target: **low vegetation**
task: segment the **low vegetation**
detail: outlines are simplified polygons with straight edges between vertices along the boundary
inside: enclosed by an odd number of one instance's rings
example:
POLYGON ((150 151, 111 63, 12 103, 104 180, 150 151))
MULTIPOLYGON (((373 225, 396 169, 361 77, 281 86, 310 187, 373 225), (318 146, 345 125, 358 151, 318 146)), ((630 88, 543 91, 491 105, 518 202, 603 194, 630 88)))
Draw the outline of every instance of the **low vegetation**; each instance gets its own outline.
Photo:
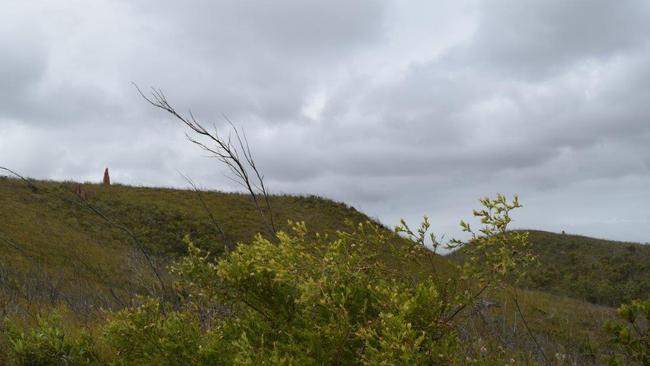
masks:
POLYGON ((0 179, 0 196, 7 205, 1 211, 0 232, 4 245, 3 306, 5 317, 2 344, 6 362, 19 365, 160 364, 174 365, 253 364, 434 364, 446 365, 563 364, 647 364, 647 303, 632 302, 618 310, 541 292, 512 287, 513 283, 527 284, 535 270, 536 233, 509 232, 510 211, 519 207, 518 201, 508 202, 503 196, 482 200, 485 209, 475 212, 482 224, 478 230, 463 222, 463 228, 474 236, 470 243, 451 242, 465 253, 464 266, 455 266, 428 249, 436 237, 428 235, 428 220, 414 230, 404 223, 392 232, 349 207, 314 197, 271 196, 277 223, 286 222, 275 236, 268 235, 246 196, 220 193, 201 193, 161 189, 84 185, 90 207, 80 204, 69 183, 33 182, 40 188, 35 192, 14 179, 0 179), (142 253, 151 255, 157 268, 164 269, 162 289, 142 253), (300 222, 287 223, 292 213, 300 222), (249 222, 251 227, 239 227, 238 222, 249 222))

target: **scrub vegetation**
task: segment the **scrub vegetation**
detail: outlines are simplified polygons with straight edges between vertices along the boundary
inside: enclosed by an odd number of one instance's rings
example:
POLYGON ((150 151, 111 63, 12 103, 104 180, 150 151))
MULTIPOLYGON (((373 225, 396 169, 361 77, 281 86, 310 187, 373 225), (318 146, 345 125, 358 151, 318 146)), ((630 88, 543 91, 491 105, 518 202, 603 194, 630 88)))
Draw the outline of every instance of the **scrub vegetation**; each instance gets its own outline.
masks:
MULTIPOLYGON (((596 258, 599 252, 628 253, 632 245, 559 234, 506 230, 512 213, 520 204, 500 196, 483 200, 475 221, 462 226, 474 236, 469 242, 451 242, 460 249, 450 260, 431 251, 442 246, 429 232, 428 219, 415 229, 403 223, 392 231, 347 205, 316 197, 269 196, 279 231, 272 237, 247 195, 187 190, 82 184, 86 201, 78 199, 75 183, 32 181, 36 191, 18 179, 0 178, 0 238, 2 254, 2 362, 16 365, 159 364, 177 365, 260 364, 479 364, 632 364, 648 364, 647 302, 627 300, 635 295, 598 302, 566 287, 562 276, 552 276, 552 287, 543 287, 535 280, 552 259, 552 248, 569 251, 583 258, 596 258), (594 241, 602 245, 593 253, 586 251, 594 241)), ((570 274, 572 262, 561 257, 552 270, 570 274)), ((644 255, 633 256, 640 269, 632 274, 643 278, 644 255)), ((594 272, 611 283, 606 271, 594 272)), ((635 245, 636 251, 643 254, 647 247, 635 245)))

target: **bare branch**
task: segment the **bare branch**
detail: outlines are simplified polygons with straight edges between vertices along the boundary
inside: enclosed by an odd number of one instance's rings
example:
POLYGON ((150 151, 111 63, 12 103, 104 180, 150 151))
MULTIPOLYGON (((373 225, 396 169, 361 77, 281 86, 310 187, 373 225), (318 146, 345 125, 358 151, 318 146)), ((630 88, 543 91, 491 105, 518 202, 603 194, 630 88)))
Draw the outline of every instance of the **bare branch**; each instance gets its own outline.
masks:
POLYGON ((153 258, 146 247, 130 229, 124 225, 117 222, 111 219, 96 207, 85 200, 78 198, 78 204, 88 209, 111 225, 126 233, 133 241, 136 245, 137 250, 140 252, 147 262, 148 265, 154 274, 159 284, 163 294, 167 294, 167 289, 161 274, 153 259, 153 258))
POLYGON ((0 170, 3 170, 20 179, 26 183, 30 188, 33 192, 37 192, 40 189, 34 185, 30 179, 26 178, 14 171, 8 168, 1 166, 0 165, 0 170))
POLYGON ((222 238, 223 242, 228 248, 232 250, 233 244, 227 237, 223 229, 219 224, 210 210, 202 195, 202 192, 190 178, 179 171, 178 173, 184 178, 196 193, 198 198, 209 217, 213 225, 222 238))
POLYGON ((225 140, 216 132, 216 126, 213 125, 215 132, 210 132, 198 121, 190 110, 188 116, 180 115, 168 101, 163 92, 159 89, 151 88, 150 97, 144 94, 136 83, 132 83, 139 93, 150 105, 163 110, 175 117, 200 138, 208 140, 213 147, 186 133, 188 140, 213 156, 226 166, 233 175, 236 181, 242 185, 251 197, 256 209, 272 238, 276 237, 276 228, 271 207, 269 194, 264 182, 264 177, 259 170, 252 155, 248 141, 244 133, 239 131, 231 120, 225 115, 224 118, 231 128, 231 133, 225 140), (234 142, 232 136, 234 132, 234 142))
POLYGON ((517 296, 516 287, 514 290, 514 294, 512 298, 516 306, 517 311, 522 320, 528 334, 538 349, 544 360, 547 365, 551 365, 550 364, 549 360, 544 350, 541 346, 531 330, 526 319, 520 307, 517 296))

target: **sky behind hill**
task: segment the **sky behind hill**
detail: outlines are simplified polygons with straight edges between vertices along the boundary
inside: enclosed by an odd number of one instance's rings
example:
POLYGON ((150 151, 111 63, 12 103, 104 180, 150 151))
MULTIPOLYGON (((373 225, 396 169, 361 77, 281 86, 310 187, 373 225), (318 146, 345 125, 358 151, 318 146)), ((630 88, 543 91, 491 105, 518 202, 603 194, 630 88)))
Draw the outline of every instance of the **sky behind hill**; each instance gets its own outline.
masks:
POLYGON ((457 235, 457 220, 468 217, 482 195, 519 193, 525 206, 515 217, 517 227, 547 229, 621 240, 650 242, 650 3, 642 0, 544 1, 194 1, 58 0, 34 2, 3 0, 0 11, 0 164, 37 178, 101 181, 104 166, 110 168, 113 181, 129 184, 186 187, 179 170, 207 189, 236 190, 222 168, 185 140, 182 126, 144 102, 130 83, 161 88, 180 111, 191 108, 197 118, 227 131, 224 114, 245 130, 272 193, 314 193, 347 202, 392 226, 401 216, 414 223, 429 213, 438 234, 457 235))

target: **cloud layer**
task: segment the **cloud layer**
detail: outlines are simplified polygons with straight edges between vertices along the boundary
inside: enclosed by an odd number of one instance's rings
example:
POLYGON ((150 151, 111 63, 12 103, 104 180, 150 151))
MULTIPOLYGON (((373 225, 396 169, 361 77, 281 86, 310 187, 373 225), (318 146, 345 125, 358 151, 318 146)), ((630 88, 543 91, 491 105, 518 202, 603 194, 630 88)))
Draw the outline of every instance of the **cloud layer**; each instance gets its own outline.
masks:
POLYGON ((468 216, 480 196, 497 192, 521 194, 524 205, 515 225, 650 243, 650 21, 650 6, 644 1, 470 1, 426 2, 366 1, 344 2, 318 1, 185 1, 48 1, 36 6, 13 0, 0 4, 0 162, 33 177, 99 181, 104 166, 109 166, 115 181, 138 185, 186 186, 178 169, 209 189, 236 190, 220 168, 184 139, 182 126, 144 103, 130 83, 160 87, 180 110, 191 109, 199 119, 225 129, 224 113, 244 129, 273 192, 314 193, 345 201, 392 225, 401 217, 415 222, 423 214, 430 214, 440 234, 457 235, 456 222, 468 216))

